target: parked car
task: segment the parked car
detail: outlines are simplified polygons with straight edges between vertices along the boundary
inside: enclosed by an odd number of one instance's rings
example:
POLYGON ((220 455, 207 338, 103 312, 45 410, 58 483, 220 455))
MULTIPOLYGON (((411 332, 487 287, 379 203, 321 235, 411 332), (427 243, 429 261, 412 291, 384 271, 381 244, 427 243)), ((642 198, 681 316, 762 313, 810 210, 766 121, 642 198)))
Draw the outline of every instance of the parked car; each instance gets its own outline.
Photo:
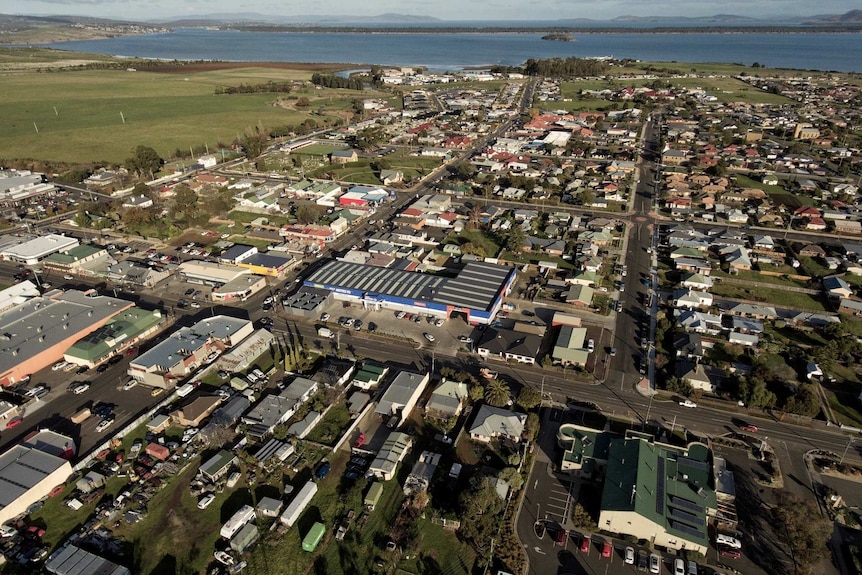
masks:
POLYGON ((328 462, 323 462, 318 468, 315 473, 316 478, 320 480, 324 479, 327 475, 331 469, 331 464, 328 462))
POLYGON ((6 427, 6 429, 11 429, 18 426, 19 425, 23 422, 23 417, 15 417, 7 422, 6 427))
POLYGON ((720 555, 735 559, 739 559, 741 556, 741 552, 737 549, 730 547, 724 546, 720 546, 719 551, 720 555))
POLYGON ((584 537, 581 541, 580 546, 579 548, 582 553, 588 554, 590 550, 591 541, 590 537, 584 537))
POLYGON ((627 546, 625 549, 625 563, 631 565, 635 564, 635 552, 633 547, 627 546))
POLYGON ((612 554, 612 546, 610 542, 608 541, 604 541, 603 543, 601 555, 604 558, 610 558, 612 554))
POLYGON ((695 408, 698 406, 697 405, 694 401, 687 399, 679 402, 679 405, 688 408, 695 408))
POLYGON ((32 397, 37 397, 40 392, 47 391, 47 386, 43 384, 40 384, 30 389, 25 392, 25 396, 32 397))
POLYGON ((435 341, 435 337, 431 334, 426 332, 427 333, 423 333, 424 338, 430 342, 434 342, 435 341))
POLYGON ((638 554, 637 563, 637 567, 639 571, 646 572, 648 569, 648 556, 646 551, 641 550, 638 554))
POLYGON ((136 386, 137 385, 137 381, 133 379, 129 379, 123 386, 122 389, 125 390, 129 390, 136 386))
POLYGON ((661 569, 661 559, 659 555, 654 553, 650 554, 649 561, 649 568, 651 573, 655 574, 659 574, 661 569))
POLYGON ((685 564, 684 560, 680 558, 676 558, 674 561, 674 575, 686 575, 685 570, 685 564))
POLYGON ((756 425, 750 424, 740 424, 739 427, 742 431, 752 432, 756 432, 758 431, 758 427, 756 425))

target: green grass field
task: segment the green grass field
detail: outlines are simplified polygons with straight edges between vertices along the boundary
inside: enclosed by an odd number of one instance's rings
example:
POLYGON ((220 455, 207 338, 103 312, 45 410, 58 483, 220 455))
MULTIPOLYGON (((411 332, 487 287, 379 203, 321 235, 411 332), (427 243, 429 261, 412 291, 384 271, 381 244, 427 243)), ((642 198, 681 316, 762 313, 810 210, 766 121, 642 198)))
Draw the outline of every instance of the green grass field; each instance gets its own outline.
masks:
POLYGON ((794 308, 816 311, 825 311, 826 307, 821 299, 808 294, 788 291, 777 288, 750 287, 726 283, 721 283, 713 287, 712 291, 716 296, 742 299, 760 302, 766 302, 778 307, 786 306, 794 308))
POLYGON ((60 71, 52 73, 14 73, 3 78, 3 97, 0 101, 0 158, 50 160, 74 163, 97 162, 122 162, 136 145, 152 146, 163 157, 170 157, 175 150, 207 144, 213 150, 218 142, 229 143, 250 127, 259 126, 266 128, 298 124, 311 117, 319 124, 324 120, 318 113, 343 113, 357 93, 344 90, 308 90, 310 105, 300 111, 282 94, 215 95, 215 87, 295 80, 310 77, 309 71, 250 67, 246 68, 176 74, 111 70, 60 71), (283 105, 275 105, 281 95, 283 105))

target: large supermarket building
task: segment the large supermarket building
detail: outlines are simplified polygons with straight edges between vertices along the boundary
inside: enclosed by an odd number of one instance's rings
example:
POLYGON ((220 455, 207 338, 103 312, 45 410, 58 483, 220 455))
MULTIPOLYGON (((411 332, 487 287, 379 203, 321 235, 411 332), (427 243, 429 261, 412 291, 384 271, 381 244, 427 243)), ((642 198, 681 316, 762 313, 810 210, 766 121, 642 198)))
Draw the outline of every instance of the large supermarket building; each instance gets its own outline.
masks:
POLYGON ((391 310, 425 314, 444 319, 459 315, 472 324, 489 324, 499 310, 504 297, 509 294, 516 275, 515 268, 483 262, 470 262, 454 277, 450 277, 372 266, 350 262, 334 260, 325 264, 309 276, 304 282, 304 286, 330 290, 336 299, 360 304, 365 308, 391 310))

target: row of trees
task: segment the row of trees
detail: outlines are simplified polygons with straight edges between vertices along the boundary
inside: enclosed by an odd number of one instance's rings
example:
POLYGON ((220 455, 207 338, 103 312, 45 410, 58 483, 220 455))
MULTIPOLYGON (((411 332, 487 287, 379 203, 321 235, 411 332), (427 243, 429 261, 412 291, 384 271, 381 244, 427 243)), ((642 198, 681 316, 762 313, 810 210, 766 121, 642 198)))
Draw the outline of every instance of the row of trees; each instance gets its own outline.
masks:
POLYGON ((570 58, 528 59, 523 68, 523 73, 530 76, 536 76, 566 78, 572 78, 604 75, 609 68, 607 63, 600 60, 569 57, 570 58))
POLYGON ((353 78, 346 78, 330 74, 313 73, 311 78, 311 82, 316 85, 328 88, 347 89, 360 91, 364 89, 363 81, 353 78))
POLYGON ((260 84, 241 84, 237 86, 220 86, 215 89, 215 95, 230 94, 242 94, 265 93, 289 93, 296 89, 297 85, 292 82, 277 82, 270 81, 260 84))

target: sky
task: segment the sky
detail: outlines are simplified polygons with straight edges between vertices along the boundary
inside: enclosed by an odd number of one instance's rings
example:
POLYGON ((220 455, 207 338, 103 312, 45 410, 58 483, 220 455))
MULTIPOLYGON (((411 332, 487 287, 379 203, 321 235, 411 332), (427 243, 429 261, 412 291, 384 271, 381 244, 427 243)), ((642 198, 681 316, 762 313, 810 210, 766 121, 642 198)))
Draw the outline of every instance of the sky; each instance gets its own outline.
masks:
POLYGON ((329 0, 325 2, 308 2, 276 0, 134 0, 0 0, 0 13, 28 15, 72 15, 143 21, 192 17, 205 14, 254 12, 260 14, 286 17, 306 15, 373 16, 384 13, 392 13, 427 16, 453 21, 476 20, 552 20, 570 18, 610 19, 620 16, 709 16, 719 13, 765 18, 804 16, 819 14, 840 14, 859 7, 859 0, 820 0, 815 3, 810 0, 726 0, 546 0, 366 0, 360 3, 353 0, 329 0))

